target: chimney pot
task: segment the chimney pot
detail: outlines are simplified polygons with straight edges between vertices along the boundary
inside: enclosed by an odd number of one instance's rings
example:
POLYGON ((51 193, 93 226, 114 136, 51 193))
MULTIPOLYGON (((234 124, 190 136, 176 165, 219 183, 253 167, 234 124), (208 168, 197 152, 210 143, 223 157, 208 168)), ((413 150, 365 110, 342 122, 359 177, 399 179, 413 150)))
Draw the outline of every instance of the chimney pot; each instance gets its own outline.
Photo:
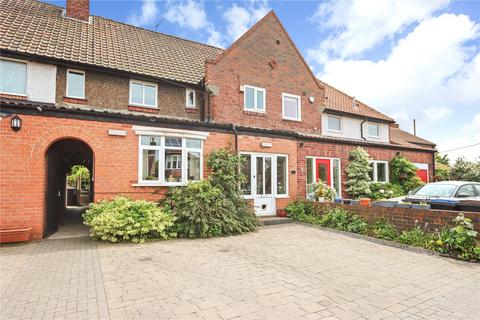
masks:
POLYGON ((90 13, 89 12, 90 0, 67 0, 66 3, 66 16, 75 19, 86 21, 88 21, 90 13))

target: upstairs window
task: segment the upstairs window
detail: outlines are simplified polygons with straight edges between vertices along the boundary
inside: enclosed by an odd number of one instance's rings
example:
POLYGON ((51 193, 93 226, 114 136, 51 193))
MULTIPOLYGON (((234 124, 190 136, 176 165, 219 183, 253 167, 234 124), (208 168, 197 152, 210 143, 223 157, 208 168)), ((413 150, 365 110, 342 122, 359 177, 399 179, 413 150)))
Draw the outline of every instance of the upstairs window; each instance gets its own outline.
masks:
POLYGON ((284 93, 282 93, 282 107, 283 119, 298 121, 301 121, 301 100, 300 96, 284 93))
POLYGON ((130 93, 129 104, 139 106, 145 107, 156 108, 157 106, 157 85, 153 83, 141 82, 142 81, 130 80, 130 93))
POLYGON ((84 99, 85 97, 85 73, 82 71, 72 70, 68 70, 67 73, 67 83, 66 96, 69 97, 73 98, 84 99))
POLYGON ((265 89, 246 85, 244 87, 244 109, 249 111, 264 112, 265 112, 265 89))
POLYGON ((389 180, 388 161, 370 161, 370 165, 372 168, 372 172, 371 170, 370 175, 372 182, 385 182, 385 183, 389 182, 389 180))
POLYGON ((196 107, 195 96, 195 91, 193 90, 187 89, 186 92, 186 107, 189 108, 194 108, 196 107))
POLYGON ((342 132, 342 121, 340 117, 334 116, 328 116, 327 130, 333 132, 342 132))
POLYGON ((26 96, 27 63, 13 60, 0 59, 0 93, 26 96))
POLYGON ((368 123, 368 135, 369 137, 378 138, 380 137, 380 125, 377 123, 368 123))

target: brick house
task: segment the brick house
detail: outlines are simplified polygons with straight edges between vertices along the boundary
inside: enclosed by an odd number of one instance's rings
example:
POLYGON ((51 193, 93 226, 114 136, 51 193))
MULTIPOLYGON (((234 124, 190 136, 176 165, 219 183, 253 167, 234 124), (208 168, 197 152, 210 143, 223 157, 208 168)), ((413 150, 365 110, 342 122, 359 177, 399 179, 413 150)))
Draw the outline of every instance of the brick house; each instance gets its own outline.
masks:
POLYGON ((388 181, 388 161, 400 152, 418 165, 420 175, 427 181, 433 177, 435 144, 398 129, 394 120, 316 78, 273 11, 268 14, 226 50, 89 15, 89 0, 67 0, 67 9, 33 0, 2 0, 0 49, 0 205, 2 229, 32 227, 31 239, 40 239, 56 230, 65 201, 65 176, 74 164, 84 164, 92 173, 91 202, 121 194, 136 198, 159 200, 170 187, 201 179, 208 175, 204 159, 215 148, 230 147, 245 157, 247 165, 243 169, 248 181, 241 187, 259 215, 270 215, 296 197, 309 197, 311 183, 318 179, 324 179, 345 197, 345 171, 349 151, 356 146, 363 146, 371 155, 374 181, 388 181))

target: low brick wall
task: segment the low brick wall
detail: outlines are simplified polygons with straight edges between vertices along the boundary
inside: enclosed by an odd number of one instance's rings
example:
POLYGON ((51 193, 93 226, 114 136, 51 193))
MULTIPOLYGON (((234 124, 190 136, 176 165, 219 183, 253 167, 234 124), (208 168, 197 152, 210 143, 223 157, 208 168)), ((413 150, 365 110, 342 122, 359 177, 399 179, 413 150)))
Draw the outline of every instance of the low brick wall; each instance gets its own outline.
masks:
MULTIPOLYGON (((423 228, 427 224, 426 228, 430 231, 440 230, 447 225, 451 224, 453 219, 461 212, 457 211, 439 210, 424 210, 416 209, 394 208, 371 206, 347 205, 342 204, 322 203, 315 202, 314 205, 320 210, 326 206, 334 206, 343 208, 351 212, 361 216, 369 222, 372 223, 376 220, 384 218, 391 222, 400 231, 412 229, 417 221, 417 225, 423 228)), ((480 213, 470 212, 462 212, 466 217, 471 219, 476 230, 480 232, 480 213)))

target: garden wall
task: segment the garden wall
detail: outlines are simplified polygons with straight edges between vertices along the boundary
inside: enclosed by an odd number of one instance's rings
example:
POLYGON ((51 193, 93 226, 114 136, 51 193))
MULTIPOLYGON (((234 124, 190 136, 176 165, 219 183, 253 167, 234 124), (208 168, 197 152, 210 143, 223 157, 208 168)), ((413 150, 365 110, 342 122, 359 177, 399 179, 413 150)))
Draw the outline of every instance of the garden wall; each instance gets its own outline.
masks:
MULTIPOLYGON (((343 208, 365 218, 369 223, 373 223, 376 220, 384 218, 386 219, 396 226, 399 231, 408 230, 413 228, 417 220, 417 225, 423 228, 426 227, 430 231, 439 230, 450 224, 455 217, 462 212, 457 211, 439 210, 426 210, 416 209, 394 208, 370 206, 348 205, 340 204, 322 203, 314 202, 313 204, 317 209, 322 210, 323 207, 327 206, 331 207, 334 206, 343 208)), ((480 232, 480 213, 470 212, 464 212, 464 216, 471 219, 475 229, 480 232)))

